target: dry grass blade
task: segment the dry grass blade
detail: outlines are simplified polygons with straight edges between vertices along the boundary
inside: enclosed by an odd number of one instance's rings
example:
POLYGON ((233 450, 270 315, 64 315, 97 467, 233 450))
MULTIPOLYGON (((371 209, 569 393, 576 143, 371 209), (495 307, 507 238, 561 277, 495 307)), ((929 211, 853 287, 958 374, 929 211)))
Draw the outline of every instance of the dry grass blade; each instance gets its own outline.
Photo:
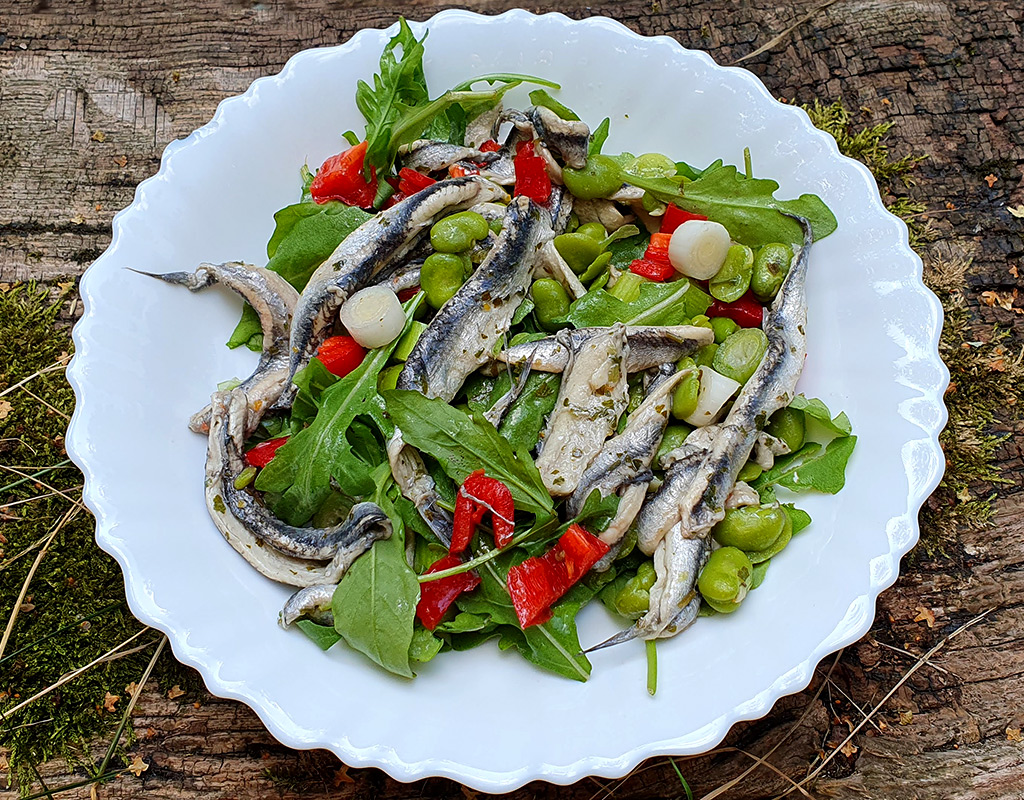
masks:
POLYGON ((55 537, 63 528, 69 522, 81 511, 81 505, 70 508, 51 531, 27 574, 18 597, 13 605, 13 609, 0 642, 0 659, 5 651, 30 584, 40 564, 48 551, 49 546, 55 537))
POLYGON ((762 756, 758 757, 755 763, 735 778, 703 796, 700 800, 713 800, 732 788, 763 764, 767 765, 766 761, 798 728, 803 722, 827 685, 844 651, 840 650, 836 654, 824 680, 804 709, 800 716, 790 727, 779 741, 762 756))
MULTIPOLYGON (((58 492, 54 491, 49 493, 28 498, 24 498, 19 500, 4 504, 0 504, 0 511, 2 511, 16 506, 56 496, 58 496, 58 492)), ((74 491, 80 491, 85 487, 81 486, 74 487, 74 491)))
POLYGON ((773 765, 765 761, 764 757, 760 757, 740 748, 734 747, 725 747, 716 749, 716 752, 735 752, 746 756, 756 762, 755 767, 763 765, 779 776, 785 781, 791 785, 791 790, 795 789, 805 797, 813 800, 812 796, 796 781, 773 765))
MULTIPOLYGON (((890 650, 912 659, 918 658, 919 657, 907 650, 880 641, 876 641, 877 644, 890 650)), ((949 671, 935 664, 926 661, 927 665, 932 668, 943 674, 950 675, 949 671)))
POLYGON ((46 374, 58 371, 63 371, 66 366, 66 362, 59 361, 34 373, 0 392, 0 398, 22 387, 36 378, 46 374))
POLYGON ((48 540, 50 534, 48 533, 13 556, 2 562, 0 562, 0 572, 1 572, 24 556, 38 548, 48 540))
POLYGON ((85 508, 80 499, 75 498, 56 488, 40 480, 33 478, 35 477, 15 468, 0 464, 0 468, 11 472, 18 475, 27 480, 33 480, 41 486, 63 497, 74 504, 81 509, 85 508))
MULTIPOLYGON (((834 689, 862 715, 862 716, 867 717, 867 713, 837 684, 829 678, 825 678, 829 686, 834 689)), ((874 721, 869 719, 870 724, 872 725, 879 734, 883 733, 881 729, 874 721)))
MULTIPOLYGON (((15 481, 0 488, 0 495, 28 481, 33 480, 46 473, 71 465, 70 458, 54 465, 45 468, 31 474, 27 474, 17 481, 15 481)), ((24 468, 20 467, 13 467, 7 465, 9 469, 15 471, 24 468)), ((1 441, 21 441, 19 440, 0 440, 1 441)), ((24 473, 15 473, 18 474, 26 474, 24 473)))
POLYGON ((99 657, 85 665, 63 676, 57 681, 19 704, 4 712, 5 719, 9 719, 13 714, 82 674, 98 664, 109 659, 116 653, 148 631, 150 627, 145 627, 99 657))
POLYGON ((752 52, 734 62, 734 64, 739 64, 745 61, 753 58, 773 48, 784 40, 788 35, 811 19, 817 14, 837 2, 839 0, 829 0, 813 9, 766 43, 752 52))
POLYGON ((32 392, 27 388, 23 387, 21 390, 44 406, 52 412, 62 417, 70 422, 70 416, 64 412, 61 411, 45 400, 32 392))
MULTIPOLYGON (((928 660, 955 638, 984 619, 996 609, 992 608, 986 611, 965 623, 940 641, 918 660, 900 679, 869 713, 854 727, 846 738, 838 745, 832 751, 819 765, 798 784, 797 788, 814 780, 831 761, 854 737, 864 726, 885 704, 928 660)), ((792 787, 781 795, 776 796, 775 800, 780 800, 793 792, 792 787)))

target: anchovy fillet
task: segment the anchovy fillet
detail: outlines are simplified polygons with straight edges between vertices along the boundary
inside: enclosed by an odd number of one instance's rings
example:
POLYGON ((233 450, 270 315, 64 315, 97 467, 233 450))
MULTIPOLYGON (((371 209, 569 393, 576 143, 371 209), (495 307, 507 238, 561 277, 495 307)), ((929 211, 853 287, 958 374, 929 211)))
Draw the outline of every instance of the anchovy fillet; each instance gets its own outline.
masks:
MULTIPOLYGON (((630 350, 625 364, 627 372, 632 373, 659 366, 667 362, 673 362, 714 341, 714 334, 710 329, 696 326, 632 326, 625 328, 630 350)), ((561 372, 569 361, 569 349, 556 337, 550 337, 534 342, 519 344, 504 350, 496 356, 497 360, 519 367, 532 355, 532 369, 545 372, 561 372)), ((574 329, 568 333, 571 347, 579 347, 584 341, 608 329, 599 327, 574 329)))
POLYGON ((279 615, 279 622, 281 626, 287 628, 301 619, 309 619, 319 624, 334 626, 334 617, 332 609, 332 601, 337 585, 314 585, 297 590, 287 601, 279 615))
POLYGON ((573 346, 570 335, 558 334, 571 354, 565 369, 554 409, 548 419, 542 442, 542 448, 536 464, 546 488, 554 496, 570 495, 575 491, 584 473, 614 429, 628 402, 627 376, 625 366, 629 350, 625 325, 617 324, 573 346))
MULTIPOLYGON (((367 512, 357 525, 348 520, 332 531, 348 530, 348 536, 337 538, 326 562, 299 557, 281 551, 262 538, 266 530, 253 530, 233 512, 231 498, 235 496, 234 480, 244 466, 242 447, 244 440, 245 394, 237 389, 230 392, 215 392, 212 398, 212 411, 206 468, 205 493, 208 510, 216 526, 231 546, 262 574, 275 581, 298 587, 337 583, 351 564, 377 540, 391 536, 391 523, 381 510, 379 518, 367 512), (373 519, 373 524, 366 524, 367 518, 373 519)), ((277 522, 287 536, 287 526, 277 522)), ((321 556, 327 550, 317 550, 321 556)))
POLYGON ((588 126, 582 121, 564 120, 548 108, 537 106, 528 111, 530 120, 538 136, 548 148, 562 156, 568 166, 575 169, 581 169, 586 165, 590 131, 588 126))
POLYGON ((475 148, 456 145, 441 141, 421 139, 401 146, 398 151, 404 167, 423 172, 431 172, 445 169, 461 161, 480 163, 490 163, 498 158, 497 152, 483 152, 475 148))
MULTIPOLYGON (((186 287, 192 292, 199 292, 218 282, 241 296, 257 312, 263 335, 262 351, 255 371, 238 386, 246 393, 248 404, 247 434, 255 430, 263 414, 279 398, 285 387, 289 354, 288 344, 292 319, 299 297, 295 289, 281 276, 269 270, 240 262, 229 262, 221 264, 202 263, 193 273, 179 272, 157 274, 132 270, 137 273, 160 279, 165 282, 186 287)), ((189 426, 194 432, 206 434, 209 430, 211 407, 208 405, 190 418, 189 426)))
POLYGON ((415 244, 418 237, 442 215, 469 207, 476 203, 505 198, 504 190, 492 182, 474 175, 437 182, 376 215, 351 233, 313 274, 300 297, 292 325, 290 344, 289 381, 309 360, 325 337, 344 301, 356 291, 373 283, 376 276, 389 264, 405 255, 415 244))
POLYGON ((551 229, 542 210, 527 197, 519 197, 509 204, 501 234, 485 259, 469 279, 437 313, 412 350, 398 379, 398 389, 413 389, 429 397, 451 401, 471 372, 490 360, 493 350, 510 326, 513 314, 526 294, 538 249, 551 235, 551 229))

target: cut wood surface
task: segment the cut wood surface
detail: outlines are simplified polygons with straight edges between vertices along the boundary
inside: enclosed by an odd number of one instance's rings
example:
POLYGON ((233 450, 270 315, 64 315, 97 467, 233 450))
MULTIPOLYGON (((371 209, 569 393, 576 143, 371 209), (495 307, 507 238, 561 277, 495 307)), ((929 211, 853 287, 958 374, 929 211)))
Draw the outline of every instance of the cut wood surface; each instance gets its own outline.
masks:
MULTIPOLYGON (((208 122, 221 99, 244 91, 253 79, 277 72, 297 50, 345 42, 358 28, 389 25, 399 13, 422 20, 445 6, 432 0, 388 6, 343 0, 321 6, 302 0, 276 2, 121 0, 81 2, 3 0, 0 4, 0 282, 65 280, 78 275, 108 246, 113 213, 130 203, 137 183, 155 173, 165 144, 208 122)), ((982 612, 991 612, 913 673, 808 790, 816 798, 1024 798, 1024 506, 1021 422, 1003 422, 1008 435, 997 456, 1008 483, 998 488, 993 525, 961 531, 944 556, 908 555, 899 582, 880 597, 874 628, 864 639, 822 663, 809 690, 780 700, 767 718, 735 726, 718 752, 676 762, 697 798, 737 776, 780 741, 768 762, 724 793, 727 798, 767 798, 785 791, 840 742, 931 647, 982 612)), ((1012 354, 1020 348, 1024 318, 1010 309, 978 302, 982 292, 1018 290, 1024 224, 1008 207, 1024 208, 1024 12, 1018 2, 963 0, 839 0, 814 14, 770 50, 743 63, 778 97, 794 103, 841 100, 867 123, 895 121, 890 145, 898 154, 927 154, 908 195, 926 204, 946 245, 972 259, 967 290, 979 337, 989 336, 994 322, 1014 330, 1006 346, 1012 354)), ((139 778, 128 775, 98 789, 103 798, 463 797, 460 785, 440 778, 402 785, 376 769, 348 770, 329 752, 299 753, 278 744, 246 706, 207 695, 185 705, 156 691, 155 682, 136 706, 132 751, 149 765, 139 778)), ((642 34, 667 34, 727 65, 752 52, 822 3, 726 0, 598 3, 532 3, 529 10, 612 16, 642 34)), ((535 782, 513 797, 630 798, 685 795, 668 761, 655 758, 624 782, 585 780, 568 789, 535 782)), ((40 769, 51 787, 82 779, 60 762, 40 769)), ((481 0, 470 7, 485 13, 505 11, 506 4, 481 0)), ((88 797, 87 787, 65 796, 88 797)))

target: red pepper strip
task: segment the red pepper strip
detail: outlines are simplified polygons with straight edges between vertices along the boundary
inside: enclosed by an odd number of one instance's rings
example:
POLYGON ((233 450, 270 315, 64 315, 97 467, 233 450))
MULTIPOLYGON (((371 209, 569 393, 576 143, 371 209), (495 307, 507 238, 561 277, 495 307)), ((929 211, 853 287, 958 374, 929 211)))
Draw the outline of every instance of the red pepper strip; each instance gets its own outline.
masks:
POLYGON ((551 549, 539 557, 531 557, 508 571, 507 586, 522 629, 550 619, 550 607, 587 573, 594 564, 609 551, 609 546, 577 524, 573 524, 551 549))
POLYGON ((428 187, 437 182, 433 179, 415 170, 408 168, 402 168, 399 172, 399 182, 397 187, 398 191, 406 196, 410 196, 428 187))
POLYGON ((749 291, 739 299, 731 303, 725 303, 715 300, 705 313, 709 317, 726 317, 732 320, 742 327, 748 328, 761 327, 763 322, 764 308, 749 291))
POLYGON ((632 262, 629 267, 630 271, 645 278, 658 282, 663 282, 676 275, 676 270, 668 263, 662 263, 649 260, 646 255, 643 259, 637 259, 632 262))
POLYGON ((669 260, 668 252, 671 235, 663 233, 655 233, 651 235, 650 241, 643 257, 645 260, 657 263, 668 264, 669 260))
POLYGON ((327 159, 318 171, 310 186, 310 193, 315 202, 322 203, 332 200, 338 200, 349 205, 365 208, 372 207, 378 185, 375 170, 371 168, 371 179, 368 183, 363 176, 363 170, 367 144, 365 141, 347 150, 327 159))
POLYGON ((485 513, 491 512, 495 544, 500 550, 508 545, 513 536, 514 520, 514 502, 510 491, 506 485, 495 479, 486 476, 481 469, 467 477, 458 492, 453 527, 452 541, 448 552, 455 554, 461 552, 468 546, 471 538, 485 513))
POLYGON ((482 152, 495 152, 500 151, 501 147, 496 141, 492 140, 486 140, 478 149, 482 152))
POLYGON ((406 302, 417 294, 421 289, 417 286, 401 290, 397 294, 399 301, 403 303, 406 302))
POLYGON ((328 338, 319 347, 316 357, 321 361, 328 371, 339 377, 344 377, 358 367, 362 362, 367 351, 350 336, 339 335, 328 338))
POLYGON ((469 175, 479 174, 479 170, 468 168, 457 164, 451 166, 448 168, 449 176, 453 178, 462 177, 469 175))
POLYGON ((383 206, 384 209, 390 208, 406 198, 406 195, 401 192, 396 191, 385 200, 383 206))
MULTIPOLYGON (((416 611, 416 616, 427 630, 434 630, 457 597, 464 592, 470 591, 478 586, 481 580, 477 574, 472 572, 466 572, 420 584, 420 598, 416 611)), ((463 563, 459 556, 447 555, 431 565, 425 574, 431 574, 456 567, 463 563)))
POLYGON ((708 220, 706 216, 686 211, 671 203, 667 207, 665 213, 662 218, 662 222, 660 230, 661 234, 670 234, 680 225, 684 222, 691 220, 708 220))
POLYGON ((514 196, 526 196, 538 203, 545 203, 550 199, 552 188, 551 180, 546 170, 544 160, 535 153, 533 142, 522 143, 513 162, 515 173, 515 179, 514 196))
POLYGON ((267 466, 274 458, 277 450, 287 442, 289 437, 283 437, 272 439, 258 444, 245 453, 245 459, 248 465, 261 468, 267 466))

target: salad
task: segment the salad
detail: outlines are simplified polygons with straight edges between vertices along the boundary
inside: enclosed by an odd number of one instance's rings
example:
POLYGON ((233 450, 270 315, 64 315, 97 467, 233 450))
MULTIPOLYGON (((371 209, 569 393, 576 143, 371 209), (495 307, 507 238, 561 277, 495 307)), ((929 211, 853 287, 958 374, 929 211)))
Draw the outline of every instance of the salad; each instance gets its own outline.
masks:
POLYGON ((444 651, 469 649, 491 640, 564 677, 585 681, 592 668, 575 630, 581 607, 597 599, 622 620, 622 632, 590 650, 643 638, 653 667, 654 641, 677 635, 702 615, 732 613, 765 578, 769 563, 811 520, 779 493, 840 491, 855 440, 847 417, 795 392, 806 351, 806 270, 812 243, 836 230, 836 219, 818 196, 776 200, 777 182, 753 176, 748 152, 743 170, 717 161, 702 170, 659 153, 604 153, 610 119, 592 128, 548 92, 559 85, 527 74, 490 74, 466 81, 431 100, 423 70, 424 45, 402 19, 370 83, 359 81, 355 98, 367 127, 314 172, 302 166, 300 201, 277 212, 264 268, 236 261, 153 277, 197 291, 219 282, 247 301, 229 344, 260 352, 254 374, 222 383, 189 426, 207 437, 206 501, 215 526, 259 573, 296 589, 281 611, 281 625, 299 629, 325 650, 342 640, 386 670, 406 677, 444 651), (525 110, 505 107, 505 94, 522 84, 533 87, 525 110))

